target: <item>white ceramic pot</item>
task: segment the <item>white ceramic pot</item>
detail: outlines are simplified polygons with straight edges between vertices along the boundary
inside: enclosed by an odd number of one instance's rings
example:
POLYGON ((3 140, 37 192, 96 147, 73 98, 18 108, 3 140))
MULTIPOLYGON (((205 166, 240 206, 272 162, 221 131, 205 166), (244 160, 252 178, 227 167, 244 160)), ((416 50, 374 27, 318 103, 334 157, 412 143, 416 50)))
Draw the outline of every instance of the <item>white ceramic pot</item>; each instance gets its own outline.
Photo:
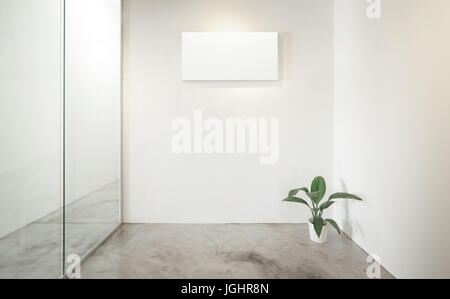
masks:
POLYGON ((309 228, 309 232, 310 238, 312 241, 317 243, 322 244, 327 242, 328 230, 328 223, 324 226, 321 233, 320 238, 317 235, 316 231, 315 231, 313 223, 312 224, 313 219, 310 219, 308 224, 309 228))

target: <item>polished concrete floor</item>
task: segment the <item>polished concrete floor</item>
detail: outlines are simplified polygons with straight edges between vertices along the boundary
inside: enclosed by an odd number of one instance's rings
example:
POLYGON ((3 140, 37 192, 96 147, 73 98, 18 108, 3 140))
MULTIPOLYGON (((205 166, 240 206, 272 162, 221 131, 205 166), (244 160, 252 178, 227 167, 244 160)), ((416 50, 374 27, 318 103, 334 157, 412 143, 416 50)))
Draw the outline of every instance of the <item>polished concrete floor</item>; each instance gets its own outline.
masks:
MULTIPOLYGON (((281 278, 294 279, 319 278, 367 278, 366 270, 369 265, 366 261, 367 256, 358 246, 345 236, 340 237, 332 232, 327 243, 321 245, 310 242, 306 225, 284 224, 228 225, 152 225, 124 225, 82 265, 82 278, 124 278, 128 279, 139 278, 216 279, 277 279, 281 278)), ((381 278, 394 278, 383 269, 381 278)))
MULTIPOLYGON (((0 239, 0 278, 58 278, 62 276, 62 244, 63 240, 62 217, 62 208, 41 219, 28 225, 9 235, 0 239)), ((120 196, 119 183, 115 182, 88 195, 66 206, 66 230, 65 234, 66 246, 66 255, 75 254, 83 256, 118 225, 119 217, 119 200, 120 196)))

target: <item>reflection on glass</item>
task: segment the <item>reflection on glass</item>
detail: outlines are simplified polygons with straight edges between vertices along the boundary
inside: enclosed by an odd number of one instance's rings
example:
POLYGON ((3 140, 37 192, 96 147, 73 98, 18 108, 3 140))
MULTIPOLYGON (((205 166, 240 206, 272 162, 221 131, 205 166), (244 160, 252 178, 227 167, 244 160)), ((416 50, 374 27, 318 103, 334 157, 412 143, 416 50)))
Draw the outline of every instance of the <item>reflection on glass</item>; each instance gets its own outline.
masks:
POLYGON ((121 97, 121 0, 0 0, 0 224, 0 278, 58 278, 64 275, 66 257, 74 254, 83 257, 114 230, 120 222, 120 199, 121 97), (65 52, 62 46, 65 39, 65 52))
POLYGON ((65 250, 66 256, 75 254, 83 257, 101 240, 117 227, 120 221, 120 184, 121 98, 121 0, 66 0, 65 51, 65 145, 66 152, 65 167, 66 174, 65 189, 65 250))
POLYGON ((61 115, 62 111, 61 98, 61 1, 57 0, 37 1, 33 0, 0 0, 0 181, 0 278, 59 278, 62 273, 61 184, 62 165, 61 160, 61 115))

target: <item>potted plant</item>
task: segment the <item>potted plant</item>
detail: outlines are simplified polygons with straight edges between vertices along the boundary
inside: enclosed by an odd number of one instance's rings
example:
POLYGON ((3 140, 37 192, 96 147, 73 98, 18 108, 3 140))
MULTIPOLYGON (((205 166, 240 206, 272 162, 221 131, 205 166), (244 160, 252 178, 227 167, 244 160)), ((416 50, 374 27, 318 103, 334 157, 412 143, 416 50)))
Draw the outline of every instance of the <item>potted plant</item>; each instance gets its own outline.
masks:
POLYGON ((341 231, 337 223, 333 219, 325 218, 324 220, 324 212, 334 204, 336 199, 352 199, 362 201, 362 199, 355 195, 347 193, 335 193, 330 196, 327 201, 322 202, 326 192, 326 183, 324 177, 317 177, 312 181, 311 190, 305 187, 296 189, 290 191, 288 198, 284 199, 285 202, 292 202, 306 205, 310 210, 313 216, 309 221, 309 232, 311 240, 318 243, 324 243, 327 241, 328 229, 329 224, 334 227, 340 235, 341 231), (302 190, 308 197, 310 202, 309 204, 306 200, 296 196, 302 190))

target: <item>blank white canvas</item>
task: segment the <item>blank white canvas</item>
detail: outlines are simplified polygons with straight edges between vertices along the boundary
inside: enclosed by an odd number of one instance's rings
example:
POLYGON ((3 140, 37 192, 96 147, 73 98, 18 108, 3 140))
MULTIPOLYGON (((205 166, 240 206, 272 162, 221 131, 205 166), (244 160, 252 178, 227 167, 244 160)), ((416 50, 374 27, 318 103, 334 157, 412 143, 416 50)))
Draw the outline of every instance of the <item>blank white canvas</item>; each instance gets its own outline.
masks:
POLYGON ((272 81, 278 80, 278 32, 190 32, 182 34, 182 79, 186 81, 206 81, 239 80, 272 81))

